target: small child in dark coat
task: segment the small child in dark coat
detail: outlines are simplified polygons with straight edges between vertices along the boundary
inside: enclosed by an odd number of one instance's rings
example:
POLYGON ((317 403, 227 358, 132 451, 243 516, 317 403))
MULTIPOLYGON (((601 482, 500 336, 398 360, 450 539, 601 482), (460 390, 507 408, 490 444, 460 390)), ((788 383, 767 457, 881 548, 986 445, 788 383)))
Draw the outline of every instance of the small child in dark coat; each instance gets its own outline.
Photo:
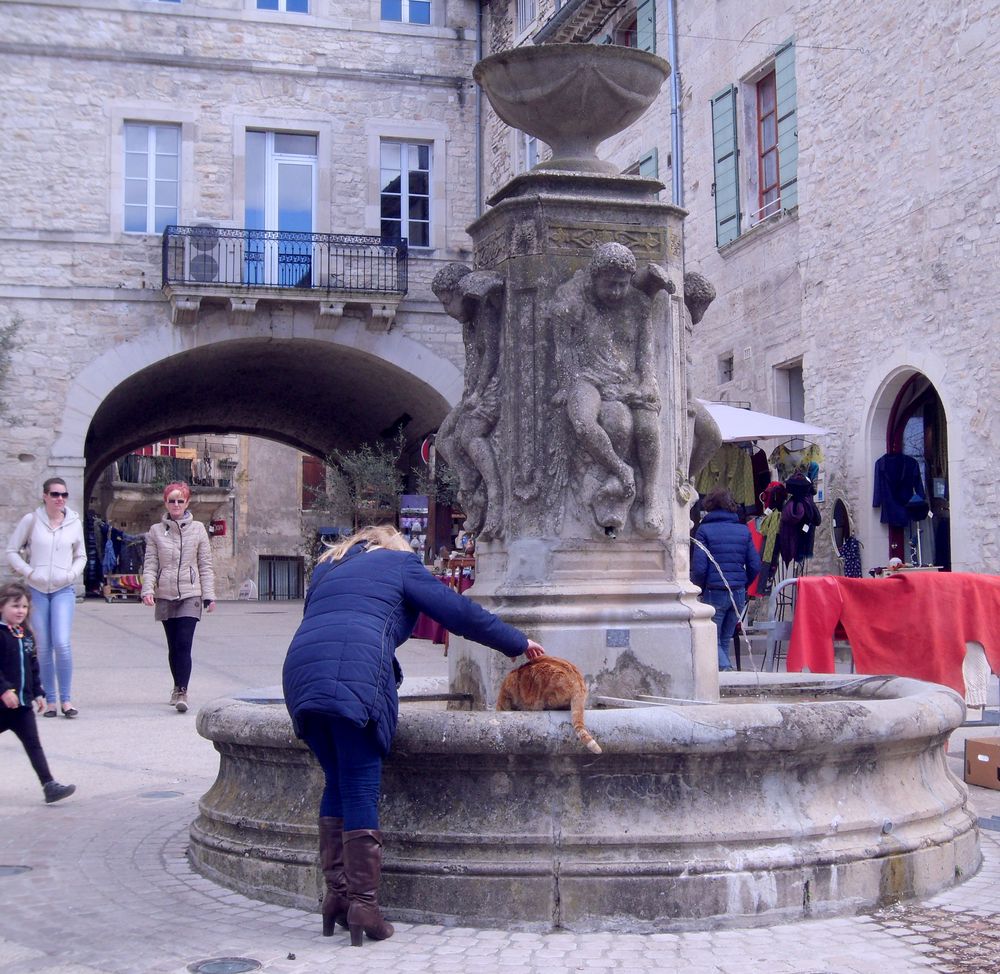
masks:
POLYGON ((40 680, 38 659, 35 651, 33 634, 24 625, 30 609, 30 597, 27 587, 19 583, 10 583, 0 587, 0 733, 11 729, 21 742, 43 787, 46 803, 53 803, 74 793, 76 786, 60 784, 53 779, 39 739, 33 705, 41 712, 45 709, 45 692, 40 680))

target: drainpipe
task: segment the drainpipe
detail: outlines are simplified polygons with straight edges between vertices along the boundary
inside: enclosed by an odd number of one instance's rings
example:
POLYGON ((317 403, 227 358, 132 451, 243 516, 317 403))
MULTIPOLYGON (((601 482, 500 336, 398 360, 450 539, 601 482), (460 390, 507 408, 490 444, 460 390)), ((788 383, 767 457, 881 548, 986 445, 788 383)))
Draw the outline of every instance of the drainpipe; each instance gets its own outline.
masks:
MULTIPOLYGON (((483 209, 482 193, 483 173, 482 116, 482 89, 477 83, 475 97, 475 146, 474 150, 476 163, 475 170, 475 210, 477 219, 482 215, 483 209)), ((477 4, 477 23, 476 56, 477 61, 481 60, 483 56, 483 4, 487 0, 481 0, 477 4)))
POLYGON ((671 67, 671 124, 672 158, 671 162, 672 176, 672 202, 678 206, 684 206, 683 177, 683 148, 682 121, 680 111, 680 101, 681 95, 676 10, 676 0, 668 0, 668 36, 669 56, 671 67))

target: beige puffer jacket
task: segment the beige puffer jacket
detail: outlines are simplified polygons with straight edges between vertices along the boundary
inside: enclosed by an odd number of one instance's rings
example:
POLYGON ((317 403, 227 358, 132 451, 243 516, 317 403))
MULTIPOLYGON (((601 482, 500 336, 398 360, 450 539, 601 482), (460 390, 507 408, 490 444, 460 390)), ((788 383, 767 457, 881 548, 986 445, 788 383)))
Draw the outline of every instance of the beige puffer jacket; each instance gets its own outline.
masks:
POLYGON ((203 524, 195 520, 188 511, 180 520, 174 520, 165 512, 160 522, 151 526, 147 534, 141 595, 171 601, 200 596, 205 602, 215 602, 214 575, 209 535, 203 524))

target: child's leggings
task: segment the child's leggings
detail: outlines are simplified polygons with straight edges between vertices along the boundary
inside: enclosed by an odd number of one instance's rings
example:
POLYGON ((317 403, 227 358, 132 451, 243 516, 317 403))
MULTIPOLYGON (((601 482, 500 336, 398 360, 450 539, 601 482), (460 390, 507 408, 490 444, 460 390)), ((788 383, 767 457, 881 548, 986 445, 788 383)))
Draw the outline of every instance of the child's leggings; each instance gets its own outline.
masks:
POLYGON ((39 739, 34 712, 30 706, 23 706, 13 709, 0 705, 0 733, 7 730, 12 730, 21 742, 40 781, 43 786, 53 780, 39 739))

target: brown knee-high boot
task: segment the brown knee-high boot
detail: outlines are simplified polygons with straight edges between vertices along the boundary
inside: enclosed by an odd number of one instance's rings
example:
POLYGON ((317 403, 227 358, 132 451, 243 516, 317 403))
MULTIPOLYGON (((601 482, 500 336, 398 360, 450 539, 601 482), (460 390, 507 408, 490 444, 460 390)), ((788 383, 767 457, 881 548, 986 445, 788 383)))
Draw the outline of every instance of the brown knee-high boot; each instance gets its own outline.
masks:
POLYGON ((319 842, 320 864, 325 880, 326 890, 322 905, 323 936, 333 936, 336 922, 347 929, 348 895, 348 888, 344 865, 343 846, 343 818, 321 817, 318 819, 319 829, 319 842))
POLYGON ((392 936, 394 929, 381 915, 377 900, 378 889, 381 875, 382 851, 381 833, 376 830, 350 830, 343 833, 344 860, 348 886, 349 907, 347 917, 352 946, 363 946, 363 934, 374 940, 383 940, 392 936))

